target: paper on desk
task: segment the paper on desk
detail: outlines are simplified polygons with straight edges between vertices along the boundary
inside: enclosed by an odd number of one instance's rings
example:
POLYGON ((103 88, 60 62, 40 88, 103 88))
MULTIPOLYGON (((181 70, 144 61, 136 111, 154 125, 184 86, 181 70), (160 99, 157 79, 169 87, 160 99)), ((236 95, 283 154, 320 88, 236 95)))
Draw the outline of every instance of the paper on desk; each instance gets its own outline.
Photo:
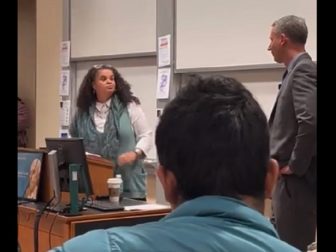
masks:
POLYGON ((123 208, 127 211, 138 210, 153 210, 166 209, 170 209, 170 206, 166 205, 156 204, 142 204, 140 205, 126 206, 123 208))
POLYGON ((96 156, 97 157, 101 157, 101 155, 88 152, 85 152, 86 155, 96 156))

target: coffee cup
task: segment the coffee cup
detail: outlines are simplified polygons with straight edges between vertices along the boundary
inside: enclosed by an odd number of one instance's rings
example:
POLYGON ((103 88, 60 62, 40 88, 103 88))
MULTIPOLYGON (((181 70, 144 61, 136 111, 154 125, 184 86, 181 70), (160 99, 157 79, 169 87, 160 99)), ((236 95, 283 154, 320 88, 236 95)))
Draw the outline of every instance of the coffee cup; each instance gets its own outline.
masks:
POLYGON ((117 178, 109 178, 107 181, 109 194, 109 198, 110 202, 118 203, 119 202, 120 194, 120 188, 122 181, 120 178, 116 177, 117 178))

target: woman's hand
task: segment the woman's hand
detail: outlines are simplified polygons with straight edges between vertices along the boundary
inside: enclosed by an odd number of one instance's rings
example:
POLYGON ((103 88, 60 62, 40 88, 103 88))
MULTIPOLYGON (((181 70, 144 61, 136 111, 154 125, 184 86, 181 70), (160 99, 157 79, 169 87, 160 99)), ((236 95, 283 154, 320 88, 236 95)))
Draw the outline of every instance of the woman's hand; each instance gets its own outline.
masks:
POLYGON ((118 160, 118 165, 121 166, 128 164, 133 164, 131 163, 135 162, 138 157, 136 153, 137 152, 131 151, 123 153, 120 155, 119 155, 118 159, 117 162, 118 160))

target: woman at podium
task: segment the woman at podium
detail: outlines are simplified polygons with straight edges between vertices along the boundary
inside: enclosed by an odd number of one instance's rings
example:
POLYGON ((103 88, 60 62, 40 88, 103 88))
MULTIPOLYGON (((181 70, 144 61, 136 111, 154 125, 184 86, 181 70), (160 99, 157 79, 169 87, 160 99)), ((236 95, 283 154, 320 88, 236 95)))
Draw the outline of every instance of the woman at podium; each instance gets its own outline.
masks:
POLYGON ((80 87, 76 105, 77 109, 70 126, 70 135, 73 137, 80 137, 84 139, 84 145, 87 152, 94 153, 112 161, 116 167, 115 174, 122 174, 123 184, 123 197, 146 200, 146 173, 144 167, 143 161, 152 146, 152 131, 148 124, 144 113, 141 107, 139 99, 132 93, 130 84, 126 81, 116 69, 110 65, 96 65, 89 69, 82 82, 80 87))

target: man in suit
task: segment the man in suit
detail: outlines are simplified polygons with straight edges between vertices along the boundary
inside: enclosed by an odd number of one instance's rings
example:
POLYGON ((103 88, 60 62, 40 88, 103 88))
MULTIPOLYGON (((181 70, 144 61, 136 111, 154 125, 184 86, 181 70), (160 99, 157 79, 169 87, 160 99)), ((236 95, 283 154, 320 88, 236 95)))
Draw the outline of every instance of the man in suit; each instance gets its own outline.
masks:
POLYGON ((304 19, 296 16, 291 15, 280 18, 272 24, 270 35, 270 43, 268 48, 271 52, 276 62, 285 64, 286 68, 276 101, 269 120, 271 156, 278 161, 281 174, 274 192, 272 201, 275 218, 275 224, 281 238, 301 250, 306 251, 308 245, 315 240, 316 224, 316 65, 305 50, 305 46, 308 30, 304 19))

